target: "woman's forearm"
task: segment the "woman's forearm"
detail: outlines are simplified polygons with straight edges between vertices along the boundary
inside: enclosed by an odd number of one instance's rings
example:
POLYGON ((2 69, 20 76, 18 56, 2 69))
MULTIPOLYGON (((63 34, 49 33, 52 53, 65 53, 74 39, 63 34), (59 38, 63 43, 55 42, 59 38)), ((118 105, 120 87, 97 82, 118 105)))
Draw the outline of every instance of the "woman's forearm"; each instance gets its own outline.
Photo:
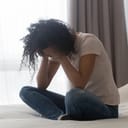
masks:
POLYGON ((96 57, 96 55, 94 54, 87 54, 89 55, 82 56, 80 59, 79 63, 79 67, 78 71, 70 62, 69 59, 65 56, 60 58, 60 62, 67 76, 72 83, 73 83, 74 87, 81 88, 83 89, 89 80, 93 71, 95 63, 96 57))
POLYGON ((39 70, 37 74, 37 82, 38 88, 46 89, 48 85, 47 86, 48 76, 48 57, 43 57, 40 65, 39 70))
POLYGON ((83 88, 85 83, 82 78, 78 70, 74 67, 73 66, 70 62, 67 57, 64 57, 63 60, 62 58, 60 62, 66 74, 69 79, 73 84, 74 86, 79 88, 83 88))

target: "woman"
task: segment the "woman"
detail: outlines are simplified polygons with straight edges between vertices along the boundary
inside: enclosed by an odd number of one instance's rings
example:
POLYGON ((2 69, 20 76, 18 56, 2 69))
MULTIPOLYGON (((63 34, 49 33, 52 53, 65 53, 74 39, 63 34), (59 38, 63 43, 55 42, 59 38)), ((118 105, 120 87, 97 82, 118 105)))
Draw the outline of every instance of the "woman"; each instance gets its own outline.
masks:
POLYGON ((99 119, 118 118, 118 113, 119 95, 118 90, 115 83, 113 79, 112 70, 111 66, 110 61, 103 46, 101 42, 95 35, 87 33, 77 33, 73 31, 70 27, 61 21, 53 19, 47 20, 41 20, 37 23, 33 24, 29 27, 29 33, 23 38, 24 46, 24 50, 22 63, 25 63, 26 57, 29 61, 29 66, 35 69, 35 65, 38 55, 42 56, 42 60, 37 76, 37 83, 38 87, 36 88, 28 86, 23 87, 20 92, 20 96, 22 100, 32 108, 38 112, 44 117, 49 119, 74 120, 94 120, 99 119), (61 65, 64 71, 72 85, 72 89, 64 96, 58 94, 53 92, 48 91, 47 88, 60 65, 61 65))

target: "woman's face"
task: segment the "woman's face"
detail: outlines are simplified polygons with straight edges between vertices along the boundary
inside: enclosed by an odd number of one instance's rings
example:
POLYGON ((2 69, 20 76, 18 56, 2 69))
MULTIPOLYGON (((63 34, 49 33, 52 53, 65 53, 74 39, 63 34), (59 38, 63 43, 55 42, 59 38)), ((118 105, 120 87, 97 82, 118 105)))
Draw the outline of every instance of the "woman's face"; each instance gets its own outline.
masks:
POLYGON ((45 55, 53 58, 57 58, 63 56, 65 54, 56 49, 52 47, 47 47, 49 48, 44 49, 43 52, 45 55))
POLYGON ((57 52, 55 51, 58 51, 53 48, 49 47, 45 49, 44 48, 43 53, 47 56, 51 57, 57 52))
POLYGON ((38 55, 41 56, 45 55, 51 57, 52 57, 53 53, 57 52, 56 51, 56 50, 50 47, 48 48, 46 48, 42 50, 37 50, 38 55))

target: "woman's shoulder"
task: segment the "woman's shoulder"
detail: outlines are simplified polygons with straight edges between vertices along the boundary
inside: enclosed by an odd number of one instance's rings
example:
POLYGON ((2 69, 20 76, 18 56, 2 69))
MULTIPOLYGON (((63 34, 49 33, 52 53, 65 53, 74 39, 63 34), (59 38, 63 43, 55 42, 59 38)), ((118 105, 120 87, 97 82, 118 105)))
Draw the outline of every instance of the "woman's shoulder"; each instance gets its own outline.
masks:
POLYGON ((91 33, 89 33, 77 32, 77 36, 82 38, 93 37, 91 38, 96 37, 96 35, 91 33))
POLYGON ((94 34, 90 33, 86 33, 78 32, 77 34, 77 38, 76 42, 80 45, 81 45, 85 44, 83 45, 88 44, 86 45, 90 44, 88 45, 94 45, 94 44, 98 45, 102 45, 102 43, 100 39, 94 34))
POLYGON ((82 55, 85 54, 90 54, 88 53, 93 54, 91 53, 95 54, 94 53, 97 55, 100 55, 103 50, 104 52, 104 47, 102 43, 99 38, 95 35, 91 33, 85 33, 79 32, 77 36, 78 36, 76 43, 75 48, 79 50, 76 50, 80 52, 78 53, 82 55))

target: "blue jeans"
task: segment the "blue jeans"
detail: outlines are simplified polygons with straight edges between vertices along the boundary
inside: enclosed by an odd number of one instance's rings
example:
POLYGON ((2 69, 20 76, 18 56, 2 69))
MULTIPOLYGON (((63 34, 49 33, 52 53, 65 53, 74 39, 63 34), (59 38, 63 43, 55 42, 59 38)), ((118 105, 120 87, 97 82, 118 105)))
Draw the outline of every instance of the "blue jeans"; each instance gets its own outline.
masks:
POLYGON ((101 119, 114 118, 118 118, 118 105, 113 106, 107 105, 106 105, 100 101, 100 99, 91 93, 87 91, 81 89, 75 88, 69 91, 66 95, 67 96, 63 96, 47 90, 43 90, 36 88, 28 86, 26 86, 21 89, 20 94, 21 99, 28 105, 39 113, 44 117, 50 119, 57 120, 60 115, 67 114, 74 120, 92 120, 101 119))

